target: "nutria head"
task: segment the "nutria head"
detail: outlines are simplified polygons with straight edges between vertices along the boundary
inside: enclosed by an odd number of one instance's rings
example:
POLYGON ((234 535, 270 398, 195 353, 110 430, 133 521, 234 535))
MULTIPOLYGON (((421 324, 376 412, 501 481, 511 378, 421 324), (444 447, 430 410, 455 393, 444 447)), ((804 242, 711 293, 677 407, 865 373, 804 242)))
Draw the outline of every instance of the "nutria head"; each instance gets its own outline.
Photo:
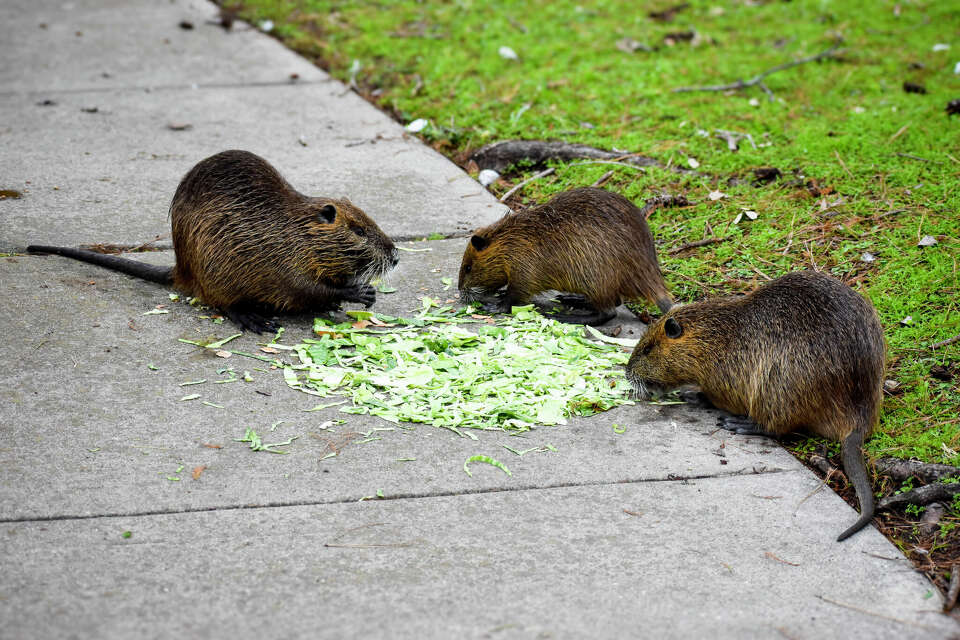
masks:
POLYGON ((298 207, 294 225, 301 225, 307 239, 301 246, 291 245, 292 257, 297 258, 298 266, 317 280, 337 286, 345 286, 368 283, 371 279, 384 275, 398 263, 398 252, 393 243, 366 213, 346 199, 307 198, 302 208, 298 207))
POLYGON ((503 247, 497 241, 497 225, 492 225, 478 231, 472 236, 463 256, 459 273, 458 284, 461 300, 466 304, 493 294, 508 284, 508 275, 506 253, 503 247))
POLYGON ((666 392, 688 384, 700 384, 711 377, 716 364, 728 341, 729 333, 723 330, 724 305, 720 300, 673 307, 662 317, 648 328, 635 347, 626 366, 626 376, 641 401, 657 397, 666 392))

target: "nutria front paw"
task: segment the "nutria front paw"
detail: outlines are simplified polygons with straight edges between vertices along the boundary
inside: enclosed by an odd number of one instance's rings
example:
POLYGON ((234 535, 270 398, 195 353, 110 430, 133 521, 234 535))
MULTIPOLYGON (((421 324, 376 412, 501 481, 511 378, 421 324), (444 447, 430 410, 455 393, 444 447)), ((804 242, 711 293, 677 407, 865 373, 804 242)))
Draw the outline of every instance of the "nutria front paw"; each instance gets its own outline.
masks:
POLYGON ((754 422, 749 417, 730 415, 722 415, 717 418, 717 426, 724 429, 739 435, 758 435, 772 437, 772 435, 764 431, 762 427, 754 422))
POLYGON ((375 302, 376 296, 376 290, 368 284, 350 286, 344 289, 344 301, 362 303, 365 307, 369 307, 375 302))
POLYGON ((249 330, 261 335, 264 331, 274 332, 277 330, 278 326, 275 322, 266 318, 255 312, 246 309, 230 308, 222 310, 227 317, 243 330, 249 330))

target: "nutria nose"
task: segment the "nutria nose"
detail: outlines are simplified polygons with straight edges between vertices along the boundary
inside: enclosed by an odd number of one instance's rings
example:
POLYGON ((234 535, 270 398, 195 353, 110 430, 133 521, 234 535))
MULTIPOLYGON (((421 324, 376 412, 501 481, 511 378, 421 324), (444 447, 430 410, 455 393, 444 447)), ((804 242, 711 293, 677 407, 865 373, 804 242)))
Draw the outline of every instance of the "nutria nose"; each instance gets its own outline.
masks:
POLYGON ((398 249, 394 248, 391 253, 391 267, 396 267, 399 262, 399 254, 398 249))

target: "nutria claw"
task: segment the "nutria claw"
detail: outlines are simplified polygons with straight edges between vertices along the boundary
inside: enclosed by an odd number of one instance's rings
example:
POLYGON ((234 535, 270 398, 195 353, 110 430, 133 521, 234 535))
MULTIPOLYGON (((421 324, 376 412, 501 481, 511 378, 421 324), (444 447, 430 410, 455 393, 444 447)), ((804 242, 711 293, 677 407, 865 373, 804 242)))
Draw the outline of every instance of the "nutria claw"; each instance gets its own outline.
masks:
POLYGON ((738 435, 754 435, 768 436, 772 435, 763 430, 761 426, 757 424, 746 416, 726 415, 722 415, 717 418, 717 426, 721 428, 732 432, 738 435))
POLYGON ((376 290, 370 284, 365 284, 348 287, 343 290, 343 301, 362 303, 367 309, 374 304, 376 297, 376 290))
POLYGON ((266 332, 274 332, 278 329, 278 325, 272 320, 268 319, 253 311, 233 308, 226 308, 224 313, 227 317, 242 329, 251 331, 260 334, 266 332))

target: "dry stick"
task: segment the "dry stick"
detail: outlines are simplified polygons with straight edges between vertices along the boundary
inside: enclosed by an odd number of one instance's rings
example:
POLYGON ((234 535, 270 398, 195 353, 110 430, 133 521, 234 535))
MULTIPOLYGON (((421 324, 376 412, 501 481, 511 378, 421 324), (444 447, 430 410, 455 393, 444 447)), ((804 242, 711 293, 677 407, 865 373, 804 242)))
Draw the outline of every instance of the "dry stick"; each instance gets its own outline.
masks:
POLYGON ((573 163, 568 166, 575 166, 591 164, 610 164, 622 166, 640 171, 642 172, 645 171, 645 167, 609 160, 593 160, 587 161, 573 163))
POLYGON ((821 595, 817 595, 816 597, 825 602, 846 608, 880 618, 907 625, 925 629, 932 629, 931 627, 924 625, 874 612, 852 605, 833 600, 821 595))
POLYGON ((930 346, 929 349, 932 350, 952 344, 960 340, 960 334, 953 337, 936 343, 930 346))
POLYGON ((834 154, 838 161, 840 165, 851 179, 855 178, 854 177, 845 164, 839 154, 835 149, 834 154))
POLYGON ((960 484, 953 483, 949 484, 937 483, 922 486, 907 492, 888 496, 879 501, 878 508, 883 509, 888 509, 892 507, 898 507, 908 504, 925 505, 935 502, 951 502, 954 495, 960 494, 960 484))
POLYGON ((879 219, 887 216, 896 214, 908 211, 909 210, 905 208, 900 208, 902 209, 897 209, 891 210, 882 214, 875 216, 875 219, 879 219))
POLYGON ((941 164, 943 163, 907 153, 897 152, 892 155, 906 158, 924 162, 937 164, 941 164))
POLYGON ((878 474, 888 476, 897 481, 904 481, 911 477, 915 477, 925 483, 935 483, 946 477, 960 477, 960 467, 934 463, 924 463, 917 461, 894 458, 880 458, 873 461, 873 466, 878 474))
POLYGON ((519 183, 512 188, 502 196, 499 198, 499 202, 503 202, 512 195, 518 191, 527 184, 534 180, 541 178, 554 173, 555 169, 551 167, 542 171, 519 183))
POLYGON ((836 44, 827 50, 812 56, 779 65, 760 73, 747 81, 741 80, 723 85, 713 85, 675 88, 672 92, 717 91, 721 91, 741 89, 753 86, 759 86, 768 96, 772 102, 774 98, 772 91, 762 82, 764 78, 776 72, 810 62, 832 57, 837 48, 836 44))
POLYGON ((610 170, 605 173, 595 182, 591 186, 595 187, 599 187, 602 185, 614 175, 614 170, 610 170))
POLYGON ((951 569, 951 578, 945 600, 943 606, 943 612, 947 613, 952 610, 956 603, 958 596, 960 593, 960 564, 954 564, 951 569))
POLYGON ((679 247, 669 250, 667 254, 677 254, 689 249, 705 246, 716 243, 727 241, 728 237, 711 237, 684 244, 679 247))
POLYGON ((889 138, 888 142, 892 142, 905 132, 906 132, 910 125, 908 124, 904 125, 894 134, 889 138))

